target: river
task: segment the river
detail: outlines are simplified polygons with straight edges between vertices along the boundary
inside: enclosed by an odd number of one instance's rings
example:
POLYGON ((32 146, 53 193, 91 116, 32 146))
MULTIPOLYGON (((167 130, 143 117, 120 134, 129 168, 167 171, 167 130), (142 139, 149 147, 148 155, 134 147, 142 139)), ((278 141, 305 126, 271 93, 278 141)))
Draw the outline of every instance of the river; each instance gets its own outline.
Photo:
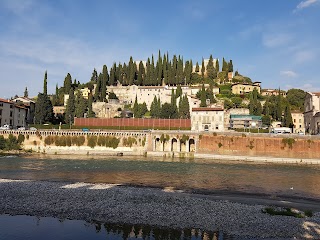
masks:
POLYGON ((109 183, 127 185, 156 187, 177 189, 194 191, 231 192, 257 194, 280 195, 295 197, 320 199, 320 165, 314 165, 282 164, 261 163, 230 161, 221 161, 206 159, 182 159, 162 158, 136 157, 105 157, 75 156, 55 156, 42 155, 36 156, 32 155, 27 157, 15 156, 0 156, 0 178, 51 181, 83 182, 94 183, 109 183))

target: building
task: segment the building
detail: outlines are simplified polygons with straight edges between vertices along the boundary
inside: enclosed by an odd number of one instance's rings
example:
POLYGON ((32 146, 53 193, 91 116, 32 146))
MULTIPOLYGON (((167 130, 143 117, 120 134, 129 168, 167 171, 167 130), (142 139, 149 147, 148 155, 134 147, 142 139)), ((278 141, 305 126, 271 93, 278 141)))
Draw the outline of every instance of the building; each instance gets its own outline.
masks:
POLYGON ((252 92, 255 88, 260 94, 261 90, 261 82, 255 82, 251 84, 247 83, 237 83, 233 84, 231 88, 232 88, 232 93, 235 94, 239 95, 246 94, 252 92))
POLYGON ((296 133, 305 133, 304 116, 305 115, 301 112, 297 111, 292 111, 291 116, 292 114, 293 127, 293 131, 291 132, 296 133))
POLYGON ((96 102, 92 104, 92 109, 94 113, 95 111, 95 116, 98 118, 110 118, 119 117, 121 113, 122 110, 124 110, 124 106, 123 104, 112 102, 114 103, 96 102))
POLYGON ((260 116, 249 115, 237 114, 231 114, 230 117, 230 123, 229 128, 232 129, 250 129, 261 128, 262 126, 262 117, 260 116))
MULTIPOLYGON (((261 95, 264 96, 278 96, 279 94, 279 89, 262 89, 261 91, 261 95)), ((280 90, 280 95, 283 95, 281 96, 286 97, 286 91, 280 90)))
POLYGON ((200 108, 192 108, 191 117, 191 130, 198 131, 224 131, 224 110, 225 109, 216 107, 217 108, 202 107, 198 107, 200 108))
POLYGON ((224 115, 224 123, 225 129, 228 129, 230 126, 230 115, 249 115, 249 109, 245 108, 230 108, 232 109, 225 110, 224 115))
MULTIPOLYGON (((90 89, 86 87, 86 88, 81 89, 74 92, 75 97, 77 95, 77 91, 80 91, 84 99, 88 100, 89 98, 90 93, 91 95, 91 91, 90 89)), ((69 94, 64 94, 64 106, 66 106, 69 99, 69 94)))
MULTIPOLYGON (((150 109, 152 101, 153 101, 155 96, 160 100, 161 104, 167 103, 171 103, 171 98, 172 90, 176 91, 177 87, 175 86, 138 86, 134 85, 128 86, 116 86, 107 86, 107 97, 112 91, 118 98, 121 104, 133 104, 137 96, 138 103, 146 103, 148 109, 150 109)), ((190 108, 197 107, 198 101, 195 97, 197 93, 202 87, 202 85, 198 85, 194 86, 181 86, 183 96, 185 93, 188 97, 190 108)), ((219 88, 216 87, 212 89, 214 94, 219 94, 219 88)), ((208 88, 209 86, 207 83, 204 88, 208 88)))
POLYGON ((26 127, 27 121, 27 116, 28 112, 27 108, 22 105, 16 105, 14 102, 0 98, 0 126, 7 125, 9 125, 14 128, 22 127, 26 127))
POLYGON ((18 97, 12 100, 15 104, 16 105, 24 106, 27 110, 27 118, 26 120, 28 124, 30 124, 34 122, 35 108, 35 101, 29 98, 25 97, 18 97))
POLYGON ((304 118, 305 132, 311 134, 316 134, 320 133, 320 92, 316 92, 312 93, 313 92, 307 92, 305 99, 304 106, 304 118))
POLYGON ((64 115, 66 107, 65 109, 65 106, 53 106, 53 112, 55 117, 62 116, 64 115))

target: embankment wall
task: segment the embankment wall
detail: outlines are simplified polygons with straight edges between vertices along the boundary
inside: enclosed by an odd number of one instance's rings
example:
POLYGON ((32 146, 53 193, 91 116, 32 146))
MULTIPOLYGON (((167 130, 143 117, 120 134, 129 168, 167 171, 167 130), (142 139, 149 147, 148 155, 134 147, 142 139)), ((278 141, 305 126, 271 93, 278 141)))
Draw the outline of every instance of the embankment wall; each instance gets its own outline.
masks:
POLYGON ((301 138, 293 136, 278 136, 274 137, 262 136, 264 137, 244 134, 240 135, 208 134, 206 135, 201 135, 199 138, 197 153, 206 154, 236 155, 251 156, 259 156, 283 158, 311 158, 320 159, 320 138, 301 138))

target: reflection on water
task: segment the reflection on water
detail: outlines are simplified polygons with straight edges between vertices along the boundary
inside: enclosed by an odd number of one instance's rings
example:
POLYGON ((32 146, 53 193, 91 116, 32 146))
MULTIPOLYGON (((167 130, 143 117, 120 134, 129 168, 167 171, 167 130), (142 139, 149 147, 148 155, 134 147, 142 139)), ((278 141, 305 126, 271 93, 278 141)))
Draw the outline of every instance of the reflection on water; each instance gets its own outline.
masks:
POLYGON ((277 195, 281 194, 291 196, 320 198, 320 165, 293 165, 243 163, 237 162, 202 160, 161 159, 157 159, 138 157, 120 157, 116 158, 108 157, 92 159, 84 155, 81 159, 65 159, 59 156, 44 156, 37 158, 33 157, 25 158, 20 157, 10 158, 0 158, 0 178, 58 181, 119 184, 138 185, 145 186, 164 187, 176 189, 190 189, 220 191, 235 191, 253 193, 264 193, 277 195))
POLYGON ((89 239, 110 239, 114 240, 121 239, 162 239, 164 240, 179 239, 205 240, 210 239, 216 240, 233 239, 229 236, 217 231, 204 231, 197 229, 169 229, 161 228, 145 225, 139 225, 119 224, 99 222, 97 221, 87 222, 75 220, 67 220, 43 217, 42 218, 27 216, 18 216, 0 215, 0 240, 40 240, 44 239, 48 240, 65 239, 63 240, 74 239, 80 240, 89 239))

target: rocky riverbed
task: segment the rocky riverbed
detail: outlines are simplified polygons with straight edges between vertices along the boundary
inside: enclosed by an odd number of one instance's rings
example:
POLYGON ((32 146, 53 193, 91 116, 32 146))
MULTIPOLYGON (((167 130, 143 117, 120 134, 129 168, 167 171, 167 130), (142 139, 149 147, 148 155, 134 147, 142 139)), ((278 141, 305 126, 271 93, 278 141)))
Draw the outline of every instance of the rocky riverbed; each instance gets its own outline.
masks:
POLYGON ((0 214, 45 216, 52 217, 74 219, 90 221, 94 220, 113 223, 146 224, 162 227, 179 228, 193 228, 211 231, 221 231, 236 239, 249 238, 288 239, 294 238, 299 239, 320 239, 320 212, 313 212, 313 217, 299 218, 284 216, 271 216, 262 212, 266 205, 252 205, 221 200, 213 200, 209 198, 174 191, 169 189, 139 188, 105 184, 70 183, 30 181, 0 179, 0 214))

